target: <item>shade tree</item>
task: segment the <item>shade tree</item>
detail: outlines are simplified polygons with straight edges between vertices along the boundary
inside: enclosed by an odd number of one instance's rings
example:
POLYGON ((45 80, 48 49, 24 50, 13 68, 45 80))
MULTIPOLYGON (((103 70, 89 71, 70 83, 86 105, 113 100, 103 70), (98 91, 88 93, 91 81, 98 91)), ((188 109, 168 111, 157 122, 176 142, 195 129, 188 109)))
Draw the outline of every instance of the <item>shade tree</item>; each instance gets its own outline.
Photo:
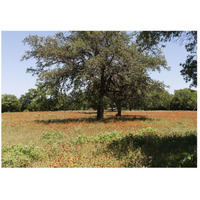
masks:
POLYGON ((167 68, 167 64, 165 58, 161 53, 160 49, 156 49, 153 54, 146 50, 142 52, 134 42, 131 34, 125 32, 115 31, 75 31, 73 32, 55 34, 54 36, 42 37, 36 36, 29 36, 23 41, 30 46, 30 50, 26 51, 22 59, 23 60, 27 60, 33 58, 36 60, 36 65, 27 69, 27 71, 38 75, 43 76, 45 83, 58 88, 59 90, 74 91, 80 90, 85 91, 95 91, 94 95, 97 106, 97 119, 102 119, 104 114, 105 98, 111 94, 120 96, 120 91, 125 98, 125 93, 121 91, 124 86, 130 86, 134 80, 140 79, 143 75, 147 77, 149 70, 160 70, 162 67, 167 68))
POLYGON ((197 91, 185 88, 186 89, 175 90, 174 96, 171 102, 171 109, 176 110, 197 110, 197 91))
POLYGON ((17 112, 21 111, 21 106, 22 106, 19 100, 15 95, 9 94, 3 94, 1 98, 2 106, 2 112, 17 112))

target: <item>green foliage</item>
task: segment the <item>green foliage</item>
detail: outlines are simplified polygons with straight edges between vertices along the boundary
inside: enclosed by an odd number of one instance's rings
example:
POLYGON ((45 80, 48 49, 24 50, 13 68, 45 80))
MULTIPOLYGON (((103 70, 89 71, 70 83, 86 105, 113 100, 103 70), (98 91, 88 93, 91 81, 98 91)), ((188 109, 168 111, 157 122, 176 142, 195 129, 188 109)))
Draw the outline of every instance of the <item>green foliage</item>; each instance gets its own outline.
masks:
POLYGON ((173 98, 171 102, 171 109, 176 110, 197 110, 197 91, 196 91, 189 89, 179 89, 181 90, 176 90, 173 98))
POLYGON ((76 140, 71 140, 73 139, 70 140, 72 144, 83 144, 87 142, 90 142, 91 140, 92 139, 88 136, 84 135, 81 135, 77 136, 76 140))
POLYGON ((89 108, 89 103, 88 101, 86 92, 81 91, 80 89, 79 91, 75 91, 71 92, 68 96, 68 109, 73 110, 85 110, 89 108))
POLYGON ((56 143, 58 140, 63 138, 63 134, 61 132, 57 132, 47 131, 49 132, 44 132, 42 136, 42 140, 43 138, 47 144, 56 143))
MULTIPOLYGON (((126 32, 116 31, 75 31, 68 34, 59 33, 52 37, 29 36, 23 40, 30 46, 31 50, 26 52, 22 59, 25 60, 32 58, 36 59, 36 63, 35 68, 28 68, 27 71, 35 74, 39 74, 42 85, 44 85, 52 90, 62 92, 71 90, 75 93, 80 90, 89 92, 92 96, 91 100, 93 105, 97 104, 97 119, 103 119, 103 114, 105 101, 105 97, 108 96, 114 95, 123 97, 123 99, 129 97, 130 87, 143 87, 136 85, 137 81, 149 79, 148 74, 148 70, 159 70, 163 67, 166 68, 166 61, 159 48, 157 49, 156 54, 152 54, 147 51, 143 52, 138 50, 138 46, 132 41, 132 35, 126 32)), ((143 81, 145 86, 146 81, 143 81)))
POLYGON ((15 95, 8 94, 4 94, 3 96, 2 94, 2 112, 17 112, 21 111, 21 104, 20 102, 15 95))
POLYGON ((181 44, 185 44, 185 47, 188 53, 187 59, 186 59, 185 63, 183 63, 179 64, 184 68, 181 70, 181 73, 186 81, 186 82, 191 81, 193 82, 189 85, 192 86, 197 86, 197 31, 142 31, 137 34, 137 42, 140 47, 141 50, 151 50, 154 54, 157 47, 161 42, 161 46, 165 46, 163 44, 168 41, 174 40, 177 41, 177 40, 181 42, 181 44))
POLYGON ((122 133, 120 132, 115 131, 111 132, 108 132, 100 133, 93 138, 94 143, 95 142, 104 143, 108 143, 113 141, 114 140, 120 139, 122 137, 122 133))
POLYGON ((63 136, 61 132, 44 132, 42 138, 45 139, 51 139, 62 138, 63 136))
POLYGON ((33 106, 32 103, 36 97, 37 95, 37 90, 32 88, 28 90, 28 92, 23 95, 21 95, 20 100, 20 101, 22 105, 22 111, 25 110, 33 111, 36 110, 36 107, 33 106))
POLYGON ((32 144, 28 146, 19 144, 19 145, 6 146, 2 148, 2 167, 26 167, 33 161, 35 161, 41 158, 42 154, 42 151, 37 147, 32 144))
POLYGON ((183 78, 188 82, 192 80, 191 86, 197 86, 197 31, 189 31, 186 35, 189 42, 185 44, 185 47, 186 49, 189 54, 187 57, 187 60, 183 63, 179 64, 184 68, 181 70, 181 74, 185 77, 183 78))
POLYGON ((192 80, 193 81, 190 86, 194 86, 197 87, 197 59, 193 58, 196 56, 191 55, 187 56, 187 59, 185 63, 179 64, 184 68, 181 70, 181 74, 184 76, 184 80, 185 78, 186 82, 188 82, 192 80))
POLYGON ((103 132, 98 134, 94 136, 79 135, 76 139, 77 140, 71 140, 72 143, 77 144, 83 144, 88 142, 101 143, 108 143, 114 141, 112 140, 120 139, 122 137, 122 133, 120 132, 115 131, 111 132, 103 132))
POLYGON ((68 99, 69 98, 65 95, 51 90, 50 91, 48 87, 47 89, 38 79, 37 85, 36 83, 37 88, 35 89, 29 89, 28 92, 23 95, 21 95, 20 100, 20 101, 22 105, 22 112, 23 110, 36 111, 50 111, 63 110, 67 109, 67 106, 69 106, 68 99))
MULTIPOLYGON (((169 94, 165 89, 165 87, 163 83, 156 81, 152 81, 143 86, 143 90, 137 87, 133 88, 126 87, 127 93, 121 96, 120 97, 120 93, 112 93, 104 98, 104 109, 109 108, 121 106, 124 109, 159 110, 197 110, 197 91, 189 89, 176 90, 174 95, 169 94), (129 92, 127 89, 131 89, 129 92)), ((62 110, 86 110, 90 108, 97 109, 98 107, 97 93, 88 90, 84 92, 80 90, 74 91, 66 95, 59 94, 55 96, 48 97, 47 92, 43 90, 42 96, 38 89, 30 89, 29 92, 24 95, 22 95, 20 99, 21 103, 16 99, 12 100, 14 103, 9 102, 2 97, 2 112, 13 110, 11 111, 19 111, 19 106, 22 104, 22 111, 26 112, 31 111, 39 111, 62 110), (13 105, 8 107, 11 109, 6 109, 9 105, 13 105), (34 91, 34 95, 30 94, 34 91), (30 99, 26 101, 25 99, 30 99), (29 97, 32 96, 32 99, 29 97)))
POLYGON ((74 140, 70 140, 73 145, 79 144, 83 145, 89 143, 93 143, 97 144, 99 143, 104 146, 98 146, 95 154, 109 154, 118 158, 121 162, 124 167, 140 167, 144 166, 149 167, 197 167, 197 142, 196 131, 174 132, 169 133, 166 135, 160 132, 156 129, 149 127, 127 135, 123 135, 122 133, 117 131, 100 133, 94 136, 80 135, 74 140))
POLYGON ((107 152, 113 154, 119 158, 125 160, 124 167, 139 167, 143 166, 152 167, 197 167, 197 140, 196 133, 191 132, 179 133, 181 134, 175 133, 171 133, 166 136, 161 135, 157 130, 151 128, 147 128, 142 130, 137 133, 131 134, 124 136, 118 140, 114 140, 114 141, 107 145, 107 152))
POLYGON ((146 95, 143 95, 143 106, 141 105, 142 108, 146 110, 170 110, 170 104, 173 97, 173 95, 171 95, 165 90, 163 85, 159 83, 155 83, 157 84, 152 84, 149 88, 149 89, 146 93, 146 95))

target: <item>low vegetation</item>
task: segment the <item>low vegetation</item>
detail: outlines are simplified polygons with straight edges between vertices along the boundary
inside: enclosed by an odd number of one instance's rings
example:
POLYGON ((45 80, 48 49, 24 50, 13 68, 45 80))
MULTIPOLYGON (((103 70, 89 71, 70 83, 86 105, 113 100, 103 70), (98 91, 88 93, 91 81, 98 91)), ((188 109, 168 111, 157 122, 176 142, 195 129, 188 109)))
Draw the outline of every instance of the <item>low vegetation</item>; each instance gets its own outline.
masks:
POLYGON ((126 111, 121 118, 116 118, 114 112, 106 112, 104 120, 98 122, 95 117, 95 112, 91 111, 61 112, 34 112, 12 113, 2 113, 2 167, 65 167, 140 167, 197 167, 197 126, 196 111, 161 111, 135 112, 126 111))
POLYGON ((42 153, 39 148, 40 147, 37 147, 33 144, 28 146, 19 144, 20 145, 13 145, 9 146, 9 145, 3 147, 2 150, 2 167, 26 167, 33 162, 39 160, 41 157, 42 153))

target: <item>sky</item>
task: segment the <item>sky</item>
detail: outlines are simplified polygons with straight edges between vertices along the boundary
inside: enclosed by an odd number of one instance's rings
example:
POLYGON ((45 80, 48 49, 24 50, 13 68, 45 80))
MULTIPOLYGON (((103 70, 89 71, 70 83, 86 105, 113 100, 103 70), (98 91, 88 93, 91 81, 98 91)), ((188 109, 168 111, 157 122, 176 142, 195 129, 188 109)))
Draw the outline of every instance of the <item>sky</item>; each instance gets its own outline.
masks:
MULTIPOLYGON (((2 67, 1 71, 2 81, 2 91, 1 89, 2 94, 14 94, 19 98, 21 95, 26 93, 31 88, 36 88, 35 85, 37 76, 33 76, 29 73, 26 73, 26 69, 31 66, 35 66, 35 60, 33 59, 26 61, 20 61, 22 56, 29 47, 23 44, 22 40, 26 37, 30 35, 36 35, 43 36, 52 35, 59 31, 2 31, 2 67)), ((172 67, 170 71, 162 69, 160 73, 158 72, 152 72, 151 77, 156 80, 162 81, 166 85, 171 87, 166 89, 173 95, 175 89, 176 90, 181 89, 189 87, 190 83, 186 83, 183 77, 180 73, 180 71, 182 68, 179 64, 185 62, 187 55, 184 45, 181 45, 177 43, 172 42, 168 42, 166 46, 163 50, 163 54, 164 54, 167 61, 168 66, 172 67)))

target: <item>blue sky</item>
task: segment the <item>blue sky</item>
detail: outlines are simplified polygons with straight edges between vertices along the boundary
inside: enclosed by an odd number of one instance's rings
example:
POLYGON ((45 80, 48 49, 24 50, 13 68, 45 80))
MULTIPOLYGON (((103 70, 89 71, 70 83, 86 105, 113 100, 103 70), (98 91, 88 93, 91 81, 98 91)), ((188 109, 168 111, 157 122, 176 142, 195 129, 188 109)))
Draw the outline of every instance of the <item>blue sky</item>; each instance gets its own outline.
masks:
MULTIPOLYGON (((22 42, 23 39, 30 34, 32 35, 36 34, 42 36, 52 35, 58 31, 3 31, 2 34, 2 90, 2 94, 13 94, 19 97, 23 94, 27 92, 31 88, 35 88, 35 84, 36 82, 37 76, 33 76, 29 73, 26 72, 27 67, 34 66, 35 60, 21 61, 20 60, 25 51, 28 50, 28 46, 24 46, 22 42)), ((187 55, 184 45, 180 45, 173 42, 169 42, 163 50, 166 59, 168 64, 171 67, 171 71, 163 70, 162 69, 160 73, 156 72, 151 72, 151 78, 162 81, 167 85, 171 86, 168 90, 168 91, 173 94, 174 90, 181 89, 189 87, 189 83, 186 83, 180 73, 181 67, 178 63, 185 62, 187 55)))

